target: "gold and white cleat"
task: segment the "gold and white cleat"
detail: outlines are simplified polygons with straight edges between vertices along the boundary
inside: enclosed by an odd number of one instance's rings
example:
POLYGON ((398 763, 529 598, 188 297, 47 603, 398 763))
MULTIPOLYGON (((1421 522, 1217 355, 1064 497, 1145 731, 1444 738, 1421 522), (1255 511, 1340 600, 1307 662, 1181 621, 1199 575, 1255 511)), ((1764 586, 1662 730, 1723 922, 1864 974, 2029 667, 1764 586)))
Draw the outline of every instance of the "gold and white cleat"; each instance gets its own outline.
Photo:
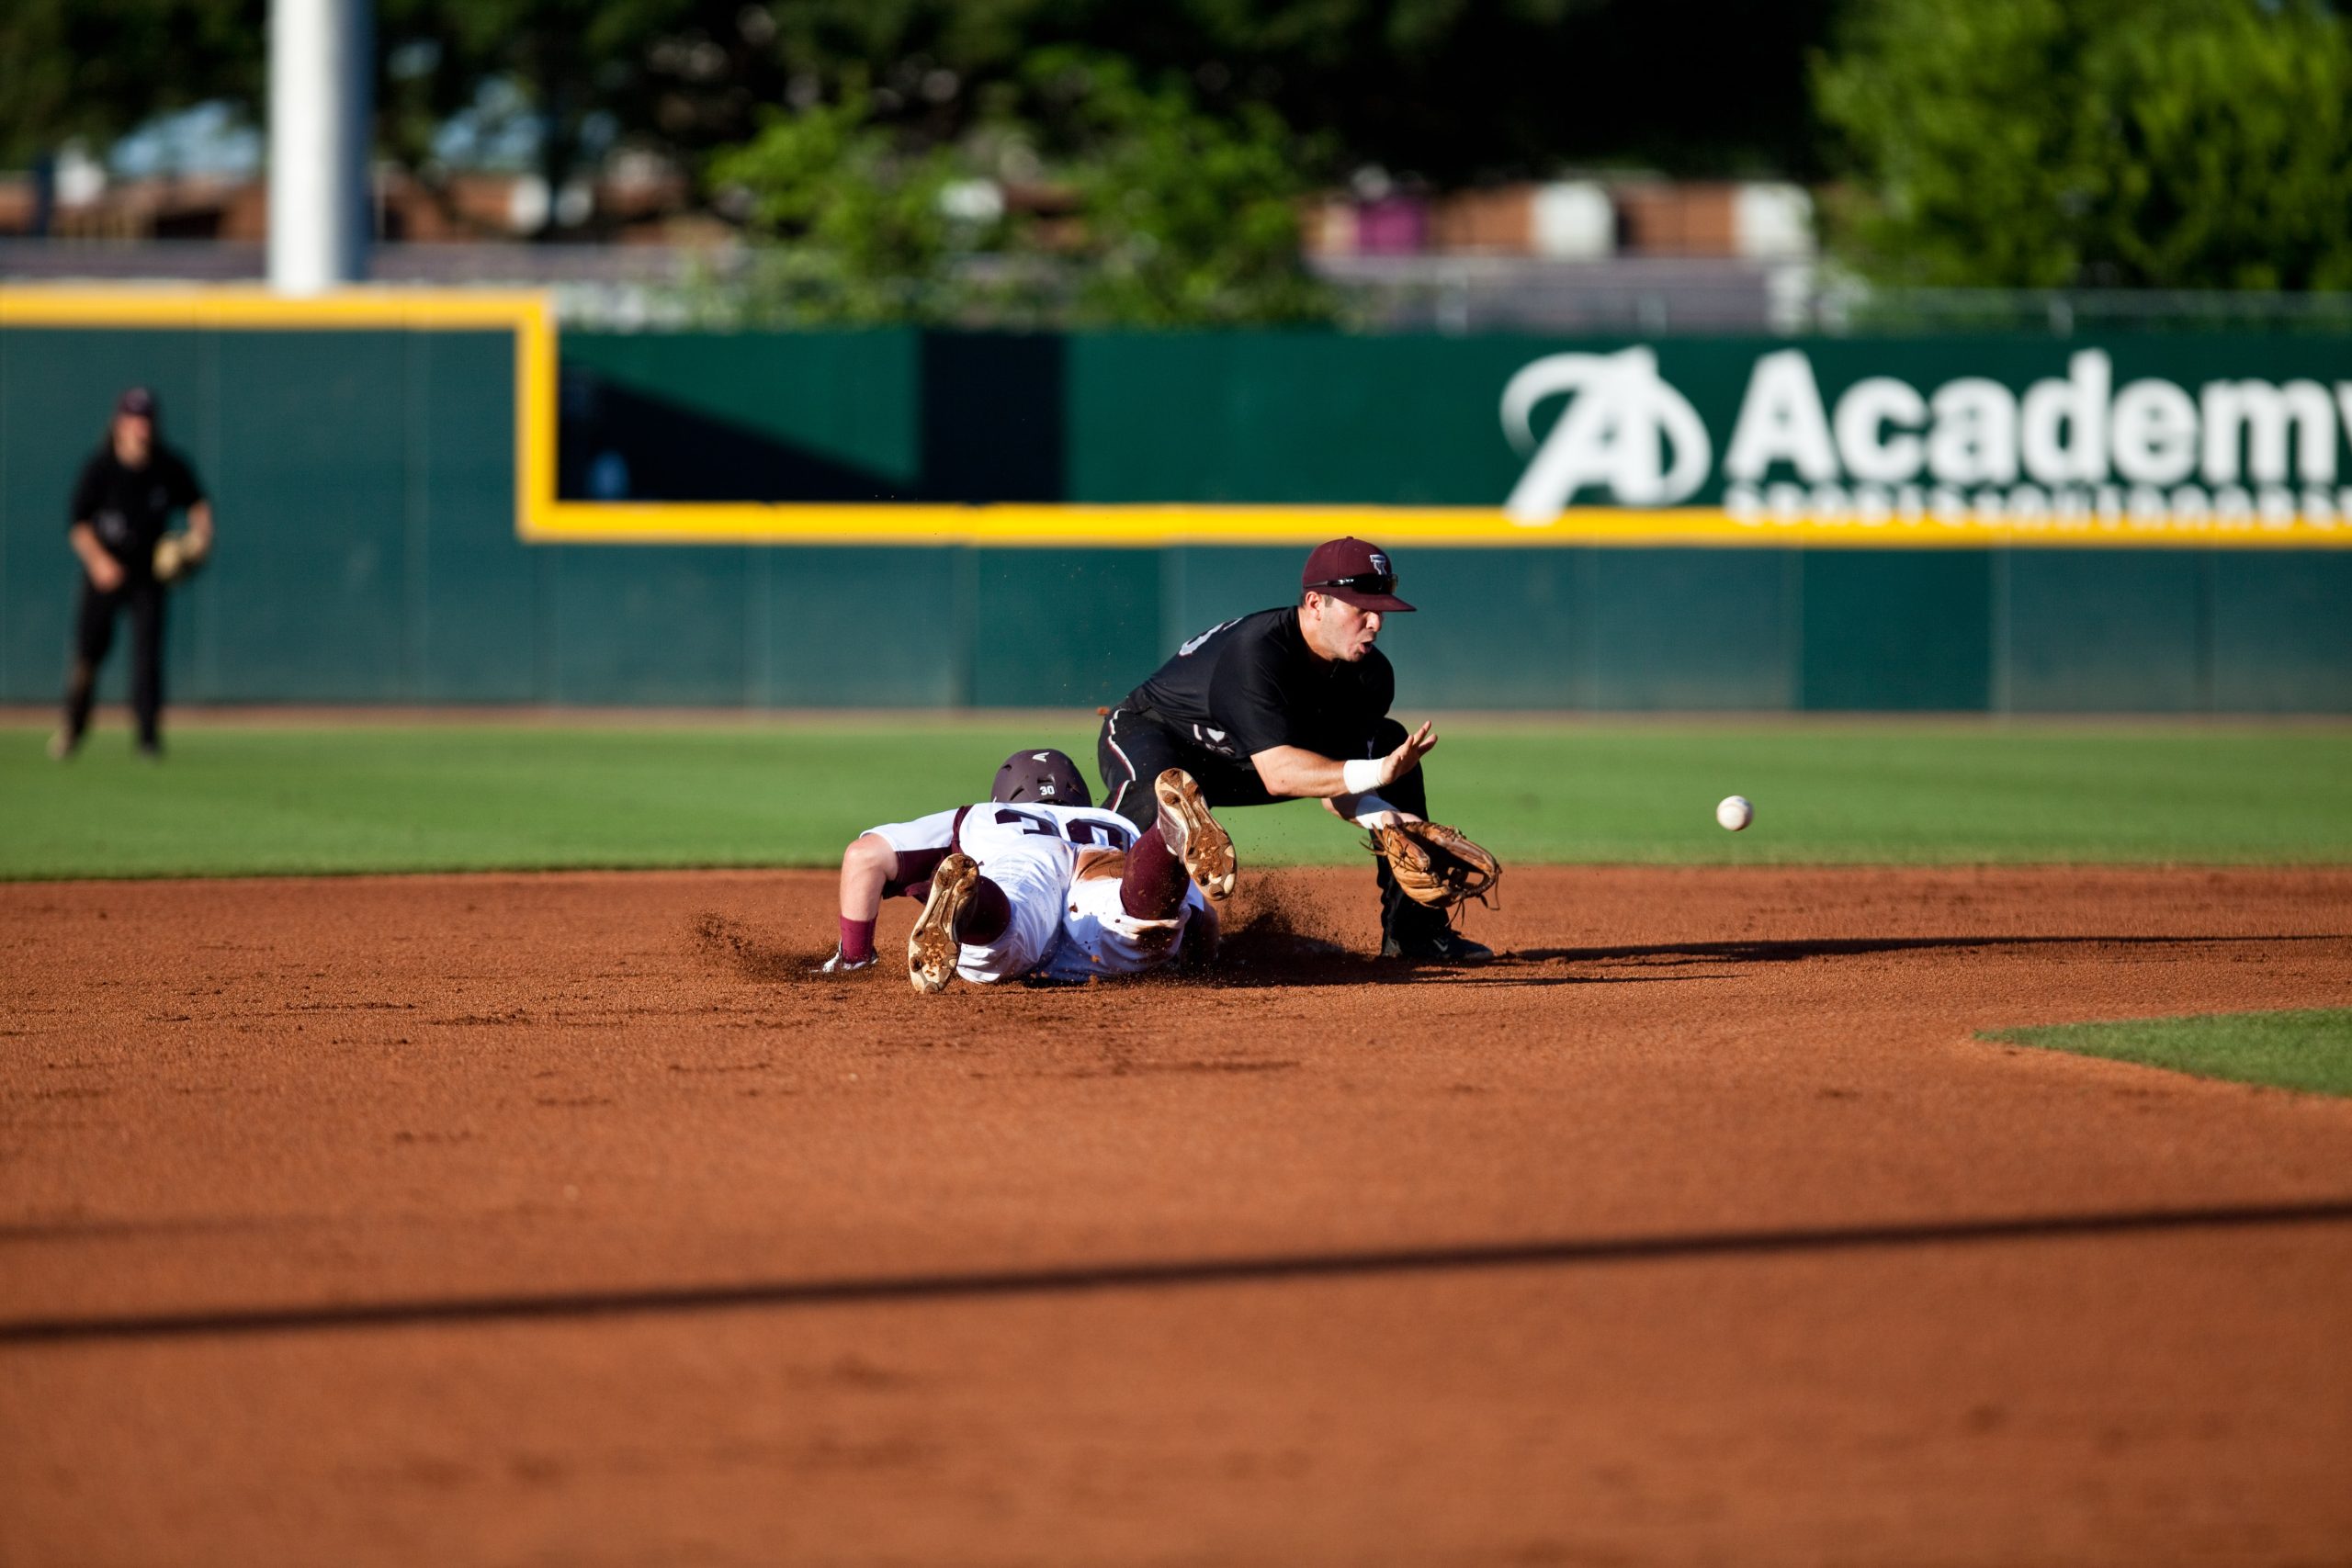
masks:
POLYGON ((956 971, 962 945, 956 933, 956 919, 972 897, 978 882, 978 868, 975 860, 960 853, 950 853, 935 868, 926 903, 908 940, 908 962, 910 983, 919 994, 935 994, 944 990, 956 971))
POLYGON ((1212 899, 1222 900, 1229 897, 1235 886, 1238 863, 1230 838, 1210 814, 1194 779, 1182 769, 1170 769, 1160 773, 1154 783, 1159 824, 1170 852, 1181 861, 1192 880, 1212 899))

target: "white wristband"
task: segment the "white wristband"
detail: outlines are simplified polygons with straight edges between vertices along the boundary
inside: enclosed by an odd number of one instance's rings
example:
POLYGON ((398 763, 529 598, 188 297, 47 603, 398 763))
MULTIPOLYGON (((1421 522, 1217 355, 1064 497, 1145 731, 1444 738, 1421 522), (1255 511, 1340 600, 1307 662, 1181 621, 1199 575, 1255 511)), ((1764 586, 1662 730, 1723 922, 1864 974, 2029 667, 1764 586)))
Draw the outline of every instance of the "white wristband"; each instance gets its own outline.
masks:
POLYGON ((1392 804, 1374 793, 1368 793, 1343 799, 1340 803, 1343 814, 1356 825, 1369 829, 1389 825, 1402 819, 1402 813, 1392 804))
POLYGON ((1349 794, 1359 795, 1376 791, 1386 782, 1382 776, 1385 759, 1356 759, 1344 761, 1342 767, 1344 790, 1349 794))

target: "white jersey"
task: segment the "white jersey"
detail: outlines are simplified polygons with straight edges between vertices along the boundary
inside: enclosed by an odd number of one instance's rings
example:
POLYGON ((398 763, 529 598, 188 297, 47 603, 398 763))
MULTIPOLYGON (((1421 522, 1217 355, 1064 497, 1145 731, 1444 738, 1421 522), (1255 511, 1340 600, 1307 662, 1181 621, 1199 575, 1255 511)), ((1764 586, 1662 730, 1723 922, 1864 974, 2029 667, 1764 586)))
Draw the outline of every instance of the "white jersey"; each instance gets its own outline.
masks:
POLYGON ((1013 918, 1005 934, 993 943, 964 945, 957 970, 966 979, 981 982, 1032 976, 1064 981, 1139 973, 1170 961, 1180 953, 1184 928, 1205 903, 1198 888, 1188 886, 1183 906, 1172 920, 1144 920, 1124 911, 1117 877, 1077 875, 1088 852, 1128 851, 1139 835, 1131 821, 1102 808, 984 802, 867 829, 898 851, 902 866, 919 867, 955 849, 970 857, 1006 895, 1013 918))
POLYGON ((1006 855, 1048 851, 1074 863, 1078 851, 1091 847, 1125 851, 1138 836, 1137 829, 1125 818, 1102 808, 987 802, 935 813, 907 822, 868 829, 903 854, 958 848, 986 870, 992 862, 1006 855))

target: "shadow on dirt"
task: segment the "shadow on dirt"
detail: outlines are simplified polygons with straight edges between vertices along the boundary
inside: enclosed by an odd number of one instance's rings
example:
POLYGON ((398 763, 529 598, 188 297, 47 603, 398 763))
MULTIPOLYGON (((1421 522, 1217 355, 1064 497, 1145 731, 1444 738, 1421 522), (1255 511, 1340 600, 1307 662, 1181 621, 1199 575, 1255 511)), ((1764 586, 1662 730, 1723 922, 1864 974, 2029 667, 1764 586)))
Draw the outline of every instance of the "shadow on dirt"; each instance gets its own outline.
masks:
POLYGON ((2014 936, 1758 940, 1600 947, 1522 950, 1514 955, 1522 961, 1584 963, 1634 959, 1679 961, 1682 963, 1784 963, 1821 957, 1854 956, 1919 951, 2051 947, 2172 947, 2352 940, 2341 935, 2303 933, 2295 935, 2177 936, 2124 935, 2014 936))
MULTIPOLYGON (((1409 985, 1448 980, 1491 971, 1419 966, 1378 957, 1373 931, 1346 931, 1332 919, 1327 898, 1317 897, 1314 885, 1300 874, 1278 870, 1251 875, 1224 910, 1225 933, 1214 966, 1185 966, 1141 978, 1147 983, 1241 988, 1350 985, 1409 985)), ((1562 977, 1526 978, 1517 984, 1566 984, 1562 977)))
POLYGON ((0 1346, 360 1330, 430 1324, 655 1315, 754 1308, 775 1310, 907 1300, 954 1300, 1471 1271, 1488 1269, 1587 1268, 1662 1259, 1832 1254, 1873 1249, 1982 1245, 2276 1226, 2339 1225, 2352 1221, 2352 1201, 2337 1199, 2292 1203, 1892 1222, 1853 1226, 1526 1239, 1345 1252, 1084 1262, 1026 1269, 652 1286, 636 1289, 287 1305, 0 1320, 0 1346))
MULTIPOLYGON (((1303 874, 1276 869, 1246 881, 1223 911, 1224 935, 1214 964, 1187 960, 1168 969, 1130 976, 1109 976, 1071 984, 1241 988, 1447 983, 1474 978, 1478 984, 1521 987, 1628 983, 1730 977, 1723 975, 1691 976, 1567 975, 1531 972, 1567 962, 1647 958, 1690 963, 1781 961, 1836 953, 1880 952, 1909 947, 1996 945, 2005 939, 1928 939, 1854 942, 1742 942, 1585 949, 1547 949, 1499 953, 1492 965, 1473 969, 1410 964, 1377 956, 1373 929, 1350 930, 1333 917, 1328 898, 1303 874)), ((690 922, 691 942, 705 958, 760 984, 834 986, 884 976, 904 979, 894 953, 874 970, 842 977, 816 972, 832 950, 794 951, 763 940, 741 921, 707 910, 690 922)), ((2035 938, 2018 941, 2154 941, 2170 939, 2035 938)))
MULTIPOLYGON (((2352 940, 2352 936, 2324 933, 2223 936, 2075 935, 1756 940, 1573 948, 1538 948, 1499 953, 1493 965, 1474 970, 1410 965, 1379 958, 1369 948, 1370 932, 1347 940, 1304 881, 1276 873, 1244 886, 1226 911, 1227 931, 1214 966, 1187 964, 1142 976, 1098 980, 1090 984, 1231 988, 1427 984, 1475 978, 1481 985, 1528 987, 1732 978, 1719 967, 1917 952, 2062 947, 2148 949, 2352 940), (1709 965, 1715 972, 1691 975, 1563 974, 1530 971, 1634 960, 1648 970, 1709 965)), ((892 963, 856 976, 830 976, 816 972, 831 953, 794 951, 765 942, 741 923, 713 911, 695 916, 689 933, 699 953, 751 980, 770 985, 835 985, 884 974, 902 978, 892 963)))
MULTIPOLYGON (((1247 987, 1413 984, 1458 977, 1468 971, 1412 966, 1379 958, 1369 949, 1370 932, 1349 941, 1329 919, 1306 878, 1276 871, 1246 883, 1224 910, 1225 933, 1214 965, 1187 961, 1170 968, 1133 976, 1109 976, 1072 985, 1247 987)), ((795 951, 763 940, 741 921, 707 910, 691 920, 688 933, 695 950, 707 960, 760 984, 835 986, 888 976, 904 983, 903 966, 890 952, 875 969, 842 977, 816 972, 832 950, 795 951)), ((1518 984, 1567 984, 1566 977, 1519 977, 1518 984)))

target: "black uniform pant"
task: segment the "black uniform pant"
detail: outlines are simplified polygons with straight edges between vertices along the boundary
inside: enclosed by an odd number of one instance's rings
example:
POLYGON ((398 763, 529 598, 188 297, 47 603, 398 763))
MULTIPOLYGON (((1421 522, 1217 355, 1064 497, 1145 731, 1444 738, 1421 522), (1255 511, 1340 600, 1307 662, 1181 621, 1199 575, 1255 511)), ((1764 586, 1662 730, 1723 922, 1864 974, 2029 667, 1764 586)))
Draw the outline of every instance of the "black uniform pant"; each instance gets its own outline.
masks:
POLYGON ((127 612, 131 626, 131 697, 141 745, 151 747, 159 743, 163 695, 162 661, 165 587, 152 578, 130 579, 111 592, 101 592, 85 576, 81 583, 74 637, 64 697, 64 724, 67 736, 76 740, 87 728, 98 671, 112 645, 118 615, 127 612))
MULTIPOLYGON (((1208 750, 1184 731, 1151 714, 1121 706, 1107 716, 1098 740, 1098 762, 1107 794, 1103 806, 1148 830, 1156 820, 1157 803, 1152 785, 1161 771, 1181 767, 1193 777, 1211 808, 1266 805, 1291 798, 1269 794, 1252 764, 1208 750)), ((1384 933, 1409 934, 1419 927, 1444 927, 1445 915, 1408 900, 1396 886, 1385 859, 1375 860, 1384 933)), ((1370 724, 1361 735, 1334 739, 1344 750, 1324 753, 1342 760, 1385 756, 1405 741, 1408 732, 1399 721, 1385 716, 1370 724)), ((1425 818, 1428 813, 1424 773, 1419 766, 1378 793, 1396 808, 1425 818)))

